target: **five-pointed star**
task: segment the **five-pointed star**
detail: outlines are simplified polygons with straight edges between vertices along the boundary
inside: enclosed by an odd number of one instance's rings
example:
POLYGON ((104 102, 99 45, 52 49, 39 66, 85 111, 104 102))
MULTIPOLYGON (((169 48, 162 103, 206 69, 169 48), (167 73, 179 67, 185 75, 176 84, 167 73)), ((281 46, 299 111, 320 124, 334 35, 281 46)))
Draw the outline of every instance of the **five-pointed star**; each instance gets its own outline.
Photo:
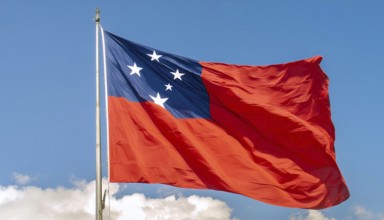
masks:
POLYGON ((168 90, 172 91, 172 87, 174 87, 169 83, 165 85, 166 89, 166 92, 168 90))
POLYGON ((153 51, 153 54, 146 54, 151 57, 151 61, 157 60, 155 61, 160 62, 159 59, 162 55, 160 55, 156 54, 156 51, 153 51))
POLYGON ((135 62, 134 61, 134 65, 132 66, 127 65, 131 70, 130 76, 131 75, 136 74, 140 77, 141 77, 140 72, 143 68, 137 66, 135 62))
POLYGON ((182 81, 181 76, 186 75, 184 73, 180 73, 178 69, 177 68, 176 72, 172 72, 170 73, 174 75, 174 80, 179 79, 180 81, 181 79, 182 81))
POLYGON ((164 105, 164 103, 169 99, 167 98, 161 98, 159 93, 158 92, 156 97, 154 97, 150 95, 150 96, 154 102, 155 104, 159 105, 164 108, 165 108, 164 105))

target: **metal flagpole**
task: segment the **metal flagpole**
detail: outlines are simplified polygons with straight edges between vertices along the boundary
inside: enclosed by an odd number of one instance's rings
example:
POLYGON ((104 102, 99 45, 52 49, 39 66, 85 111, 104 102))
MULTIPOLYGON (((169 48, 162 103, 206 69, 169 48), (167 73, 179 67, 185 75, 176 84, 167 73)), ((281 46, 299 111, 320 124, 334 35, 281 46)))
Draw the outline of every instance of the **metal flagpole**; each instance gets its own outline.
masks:
POLYGON ((99 62, 99 35, 100 15, 100 11, 97 7, 96 12, 95 20, 96 24, 96 220, 102 220, 103 218, 102 214, 103 209, 102 204, 102 181, 101 158, 101 141, 100 112, 100 85, 99 62))
MULTIPOLYGON (((108 103, 108 89, 107 80, 108 82, 107 75, 106 57, 105 42, 104 31, 101 25, 100 25, 102 41, 102 48, 103 64, 104 70, 103 68, 104 76, 105 101, 106 111, 106 118, 107 144, 107 157, 108 179, 108 183, 107 190, 104 191, 104 194, 102 202, 102 209, 106 208, 105 207, 105 199, 106 193, 108 190, 108 195, 109 197, 108 202, 110 203, 110 195, 109 191, 110 187, 110 175, 109 154, 109 130, 108 103)), ((109 205, 109 218, 110 216, 110 204, 109 205)))

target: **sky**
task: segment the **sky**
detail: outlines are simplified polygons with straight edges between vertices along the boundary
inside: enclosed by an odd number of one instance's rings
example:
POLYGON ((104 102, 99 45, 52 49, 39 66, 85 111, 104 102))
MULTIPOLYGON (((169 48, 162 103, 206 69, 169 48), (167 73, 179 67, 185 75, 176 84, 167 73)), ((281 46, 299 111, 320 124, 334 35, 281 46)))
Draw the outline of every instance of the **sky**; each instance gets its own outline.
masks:
MULTIPOLYGON (((384 166, 384 97, 383 87, 384 75, 381 68, 384 57, 384 0, 356 1, 300 1, 204 0, 188 1, 173 0, 163 1, 137 0, 121 1, 84 0, 80 1, 16 0, 1 0, 0 39, 0 152, 0 219, 94 219, 95 141, 95 24, 94 19, 96 6, 101 9, 101 23, 104 29, 130 40, 155 48, 199 60, 252 65, 264 65, 289 62, 319 55, 324 57, 321 66, 330 78, 330 97, 333 121, 336 129, 336 150, 337 162, 349 188, 351 196, 346 202, 334 207, 318 211, 287 208, 270 205, 239 195, 209 190, 191 190, 162 185, 132 184, 109 184, 110 194, 105 213, 106 219, 191 219, 250 220, 254 219, 273 220, 384 220, 384 176, 382 170, 384 166)), ((107 178, 106 157, 105 112, 102 110, 103 176, 107 178)), ((105 180, 104 187, 109 186, 105 180)))

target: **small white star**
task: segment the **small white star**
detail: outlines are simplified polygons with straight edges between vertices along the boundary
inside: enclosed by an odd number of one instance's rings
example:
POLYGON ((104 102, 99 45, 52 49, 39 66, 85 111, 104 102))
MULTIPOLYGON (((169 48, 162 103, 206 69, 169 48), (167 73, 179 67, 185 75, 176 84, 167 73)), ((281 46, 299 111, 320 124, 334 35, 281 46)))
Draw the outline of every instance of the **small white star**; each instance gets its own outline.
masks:
POLYGON ((169 83, 165 85, 166 89, 166 92, 168 90, 172 91, 172 87, 174 87, 169 83))
POLYGON ((179 79, 180 81, 181 79, 182 81, 181 76, 186 75, 184 73, 180 73, 178 69, 177 68, 176 72, 171 72, 172 75, 174 75, 174 80, 179 79))
POLYGON ((134 65, 132 66, 127 65, 131 70, 130 76, 131 75, 136 74, 140 77, 141 77, 140 72, 143 68, 137 66, 135 62, 134 61, 134 65))
POLYGON ((156 51, 153 51, 153 54, 146 54, 151 57, 151 61, 157 60, 155 61, 160 62, 159 59, 162 55, 160 55, 156 54, 156 51))
POLYGON ((164 105, 164 103, 169 99, 167 98, 161 98, 159 93, 158 92, 156 97, 154 97, 150 95, 151 98, 153 99, 154 103, 164 108, 165 108, 164 105))

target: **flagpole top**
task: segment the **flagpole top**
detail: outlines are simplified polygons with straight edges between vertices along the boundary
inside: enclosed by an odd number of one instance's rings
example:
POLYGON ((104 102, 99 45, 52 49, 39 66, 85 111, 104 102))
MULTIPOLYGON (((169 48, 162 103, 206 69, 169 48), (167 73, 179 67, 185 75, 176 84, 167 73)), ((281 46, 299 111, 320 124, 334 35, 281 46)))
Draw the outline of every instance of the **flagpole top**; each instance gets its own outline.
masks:
POLYGON ((96 23, 99 23, 100 21, 100 12, 99 8, 96 8, 96 14, 95 19, 96 23))

